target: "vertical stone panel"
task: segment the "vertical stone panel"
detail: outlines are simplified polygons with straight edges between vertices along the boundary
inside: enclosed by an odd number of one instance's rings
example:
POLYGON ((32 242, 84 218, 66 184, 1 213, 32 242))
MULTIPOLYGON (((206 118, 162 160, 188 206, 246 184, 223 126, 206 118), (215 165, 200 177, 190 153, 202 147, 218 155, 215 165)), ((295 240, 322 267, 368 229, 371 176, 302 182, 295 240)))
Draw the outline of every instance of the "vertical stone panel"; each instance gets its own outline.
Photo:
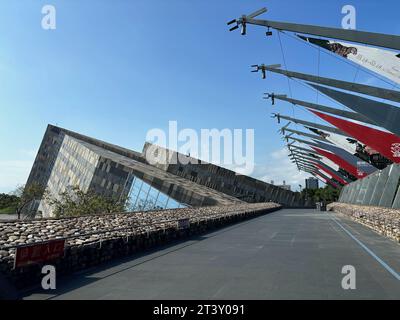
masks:
POLYGON ((398 164, 394 164, 390 166, 390 168, 387 181, 382 194, 379 204, 379 206, 388 207, 392 207, 393 201, 397 191, 400 175, 400 165, 398 164))
POLYGON ((377 172, 366 177, 368 183, 367 184, 366 191, 362 200, 362 204, 365 205, 369 205, 370 200, 372 196, 374 189, 379 177, 379 172, 377 172))
POLYGON ((339 198, 339 202, 343 202, 345 203, 347 202, 349 198, 349 194, 352 189, 352 184, 350 184, 343 187, 339 198))
POLYGON ((348 198, 347 203, 354 203, 351 201, 353 201, 355 193, 357 192, 357 188, 358 180, 354 182, 353 182, 351 186, 350 192, 348 198))
POLYGON ((398 187, 397 193, 395 197, 394 201, 392 205, 392 208, 396 209, 400 209, 400 187, 398 187))
POLYGON ((388 179, 388 178, 390 167, 388 167, 383 170, 380 171, 380 174, 377 182, 374 189, 369 205, 376 206, 378 206, 383 193, 383 190, 385 186, 388 179))
POLYGON ((369 181, 365 178, 361 179, 360 180, 360 189, 358 194, 355 200, 355 204, 363 204, 363 202, 365 195, 367 191, 368 183, 369 181))

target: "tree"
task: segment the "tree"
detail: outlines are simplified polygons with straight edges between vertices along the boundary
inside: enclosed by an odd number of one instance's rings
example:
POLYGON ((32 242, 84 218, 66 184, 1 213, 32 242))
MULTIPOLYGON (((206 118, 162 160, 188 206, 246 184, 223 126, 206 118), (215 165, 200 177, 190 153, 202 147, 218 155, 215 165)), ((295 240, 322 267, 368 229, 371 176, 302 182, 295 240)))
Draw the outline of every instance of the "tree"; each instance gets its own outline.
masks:
MULTIPOLYGON (((32 183, 30 184, 25 186, 23 185, 17 188, 14 192, 14 196, 18 197, 18 200, 16 204, 16 212, 18 219, 21 219, 21 214, 27 209, 29 205, 36 201, 41 199, 46 193, 45 188, 40 185, 36 183, 32 183)), ((27 212, 27 215, 29 215, 29 212, 27 212)))
POLYGON ((339 197, 340 192, 341 191, 330 186, 325 186, 324 188, 314 189, 304 189, 302 190, 302 194, 303 196, 307 196, 307 198, 312 199, 316 202, 320 202, 322 201, 326 203, 329 203, 337 201, 339 197))
POLYGON ((132 212, 139 211, 147 211, 157 209, 162 209, 161 207, 157 206, 155 201, 151 199, 147 199, 147 201, 144 199, 138 199, 138 200, 135 205, 131 205, 128 207, 129 211, 134 211, 132 212))
POLYGON ((4 209, 12 207, 16 207, 19 200, 19 197, 15 195, 11 194, 8 194, 0 193, 0 209, 4 209))
POLYGON ((74 186, 68 188, 57 196, 46 195, 46 202, 53 207, 53 214, 57 217, 67 217, 105 213, 113 213, 124 212, 126 208, 125 204, 127 199, 126 198, 118 199, 114 197, 109 197, 97 194, 93 191, 83 192, 78 186, 74 186))

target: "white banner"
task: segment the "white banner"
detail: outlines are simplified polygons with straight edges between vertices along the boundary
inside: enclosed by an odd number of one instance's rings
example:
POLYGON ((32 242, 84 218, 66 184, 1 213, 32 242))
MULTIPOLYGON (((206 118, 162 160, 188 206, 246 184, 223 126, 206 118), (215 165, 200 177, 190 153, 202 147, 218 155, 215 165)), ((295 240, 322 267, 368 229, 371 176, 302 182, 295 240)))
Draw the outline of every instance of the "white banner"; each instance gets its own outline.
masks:
POLYGON ((326 49, 342 57, 362 66, 399 84, 400 84, 400 54, 392 51, 377 48, 337 41, 332 41, 320 39, 303 37, 304 36, 298 36, 303 40, 326 49))
POLYGON ((324 175, 330 179, 334 179, 333 178, 329 173, 322 169, 318 168, 318 171, 322 173, 324 175))
POLYGON ((357 143, 352 143, 348 140, 355 140, 351 138, 350 138, 340 135, 332 133, 327 133, 326 139, 330 142, 340 147, 348 152, 353 155, 356 154, 357 143))
POLYGON ((305 128, 307 128, 314 133, 315 133, 326 139, 326 140, 339 147, 343 149, 353 155, 356 155, 357 141, 352 138, 333 133, 329 132, 324 132, 320 130, 308 127, 305 128))
POLYGON ((320 161, 329 167, 336 171, 339 171, 340 167, 336 164, 327 158, 323 157, 322 158, 320 161))

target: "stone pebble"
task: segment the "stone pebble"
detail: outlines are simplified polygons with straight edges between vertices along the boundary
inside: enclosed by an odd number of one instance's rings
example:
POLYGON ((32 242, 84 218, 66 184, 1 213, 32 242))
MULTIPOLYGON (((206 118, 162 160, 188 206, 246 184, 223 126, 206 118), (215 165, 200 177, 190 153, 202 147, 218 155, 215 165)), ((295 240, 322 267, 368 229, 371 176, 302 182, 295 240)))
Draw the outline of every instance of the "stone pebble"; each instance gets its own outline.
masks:
POLYGON ((55 219, 57 218, 37 219, 21 223, 20 220, 0 222, 0 263, 14 254, 15 249, 6 248, 10 246, 29 244, 56 239, 67 238, 67 246, 78 246, 108 239, 118 238, 170 228, 176 228, 178 219, 190 219, 190 223, 195 223, 216 218, 220 218, 226 215, 231 215, 280 207, 280 205, 269 202, 270 203, 243 204, 228 206, 215 206, 196 208, 184 208, 141 212, 91 215, 76 217, 55 219))

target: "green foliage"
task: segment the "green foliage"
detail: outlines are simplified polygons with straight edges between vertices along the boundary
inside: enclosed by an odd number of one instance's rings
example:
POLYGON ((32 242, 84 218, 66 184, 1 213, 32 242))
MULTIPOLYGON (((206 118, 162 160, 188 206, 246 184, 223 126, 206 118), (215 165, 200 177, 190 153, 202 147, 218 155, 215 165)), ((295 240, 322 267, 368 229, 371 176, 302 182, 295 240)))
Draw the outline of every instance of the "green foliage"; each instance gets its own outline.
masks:
POLYGON ((31 204, 35 201, 40 200, 46 193, 45 188, 38 184, 34 183, 25 186, 23 185, 17 188, 14 192, 14 196, 18 197, 18 202, 17 200, 15 212, 17 213, 18 219, 20 219, 22 212, 26 212, 26 216, 30 216, 31 212, 26 211, 30 204, 31 204))
POLYGON ((0 209, 0 214, 14 214, 16 209, 15 207, 8 207, 0 209))
POLYGON ((54 197, 47 195, 46 198, 47 203, 53 207, 53 212, 56 217, 69 217, 87 215, 105 213, 116 213, 125 211, 125 207, 126 199, 117 199, 110 197, 99 195, 91 191, 87 192, 81 191, 78 186, 74 186, 61 193, 56 197, 54 197))
POLYGON ((325 186, 327 187, 316 189, 305 189, 301 192, 304 197, 313 199, 316 202, 324 202, 328 204, 329 203, 334 202, 338 200, 341 191, 330 186, 325 186))
POLYGON ((0 196, 0 213, 6 213, 8 214, 15 213, 16 208, 19 201, 19 197, 15 195, 13 195, 1 193, 0 196))
POLYGON ((138 211, 160 210, 163 209, 163 207, 155 204, 157 203, 153 200, 149 199, 146 201, 143 199, 139 199, 135 205, 130 205, 128 206, 128 210, 133 212, 138 211))

